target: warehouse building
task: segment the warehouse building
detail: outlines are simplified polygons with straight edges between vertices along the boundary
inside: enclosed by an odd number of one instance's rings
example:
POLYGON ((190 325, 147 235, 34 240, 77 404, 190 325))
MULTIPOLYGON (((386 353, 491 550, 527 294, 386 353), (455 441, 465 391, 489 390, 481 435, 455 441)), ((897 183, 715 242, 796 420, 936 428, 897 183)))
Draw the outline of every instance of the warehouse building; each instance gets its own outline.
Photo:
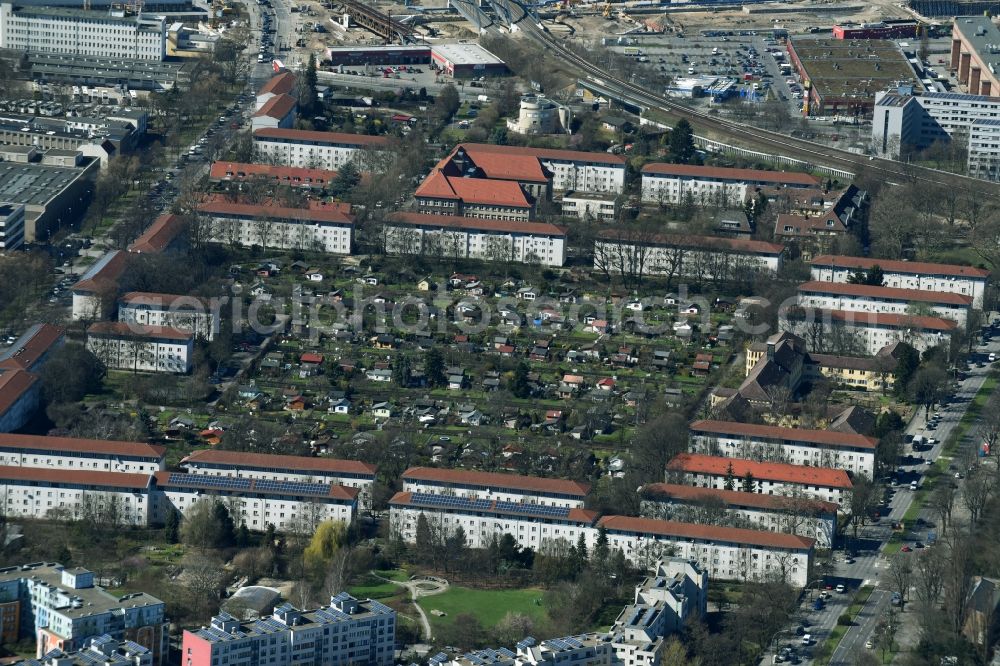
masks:
POLYGON ((436 44, 431 47, 431 56, 432 64, 446 74, 455 78, 476 78, 486 76, 501 76, 510 72, 502 60, 478 44, 466 43, 457 44, 436 44))
POLYGON ((352 46, 327 48, 325 52, 325 59, 331 66, 396 65, 427 64, 431 63, 431 47, 426 45, 401 45, 369 46, 360 45, 352 46))
POLYGON ((55 231, 78 220, 85 213, 93 188, 93 181, 99 172, 100 164, 97 159, 84 159, 79 167, 67 167, 30 163, 0 162, 0 201, 24 206, 23 242, 47 242, 55 231))

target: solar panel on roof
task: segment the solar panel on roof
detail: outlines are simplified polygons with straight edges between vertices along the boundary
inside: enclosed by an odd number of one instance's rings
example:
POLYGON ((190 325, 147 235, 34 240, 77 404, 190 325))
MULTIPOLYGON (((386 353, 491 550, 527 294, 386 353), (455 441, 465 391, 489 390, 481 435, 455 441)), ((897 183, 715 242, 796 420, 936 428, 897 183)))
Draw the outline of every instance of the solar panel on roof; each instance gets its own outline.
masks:
POLYGON ((168 485, 179 487, 206 488, 236 490, 249 490, 250 486, 250 479, 231 477, 218 477, 202 475, 177 474, 175 473, 170 475, 168 485))
POLYGON ((295 495, 317 495, 321 496, 329 494, 330 490, 330 484, 322 484, 299 482, 278 481, 267 479, 259 479, 255 481, 255 489, 265 492, 272 492, 285 493, 295 495))
POLYGON ((371 599, 368 603, 371 612, 379 614, 385 614, 394 612, 391 608, 380 602, 371 599))
POLYGON ((536 641, 533 637, 529 636, 523 639, 516 644, 516 648, 520 650, 534 646, 536 641))
POLYGON ((569 637, 563 640, 570 646, 574 648, 578 648, 583 646, 581 641, 574 637, 569 637))

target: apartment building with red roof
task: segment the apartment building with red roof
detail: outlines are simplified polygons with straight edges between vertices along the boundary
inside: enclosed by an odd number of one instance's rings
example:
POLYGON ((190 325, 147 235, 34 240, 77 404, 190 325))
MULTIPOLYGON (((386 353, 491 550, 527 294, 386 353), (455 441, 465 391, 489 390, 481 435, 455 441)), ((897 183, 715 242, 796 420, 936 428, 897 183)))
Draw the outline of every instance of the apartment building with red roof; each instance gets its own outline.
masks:
POLYGON ((298 167, 318 168, 336 171, 352 160, 359 151, 388 149, 393 143, 389 137, 283 128, 262 128, 253 131, 253 143, 255 151, 261 161, 287 166, 298 167))
POLYGON ((693 453, 758 460, 770 460, 798 465, 807 465, 845 470, 853 475, 863 475, 873 480, 877 439, 862 435, 824 430, 785 427, 715 420, 696 420, 689 425, 689 450, 693 453))
POLYGON ((799 285, 797 302, 801 307, 835 310, 897 314, 908 314, 917 306, 938 317, 954 320, 958 325, 964 327, 974 300, 973 296, 951 292, 940 292, 859 284, 844 282, 830 282, 813 280, 799 285))
POLYGON ((62 346, 65 340, 63 329, 49 324, 34 324, 0 355, 0 433, 17 430, 24 426, 34 415, 40 404, 41 385, 38 373, 51 354, 62 346))
POLYGON ((259 110, 270 100, 279 95, 289 95, 293 96, 296 94, 297 82, 295 74, 286 70, 273 76, 261 86, 257 93, 256 98, 255 110, 259 110))
POLYGON ((128 248, 128 252, 139 254, 156 254, 181 247, 184 239, 184 232, 187 228, 187 220, 181 216, 170 213, 166 213, 157 217, 154 221, 128 248))
POLYGON ((42 436, 18 434, 0 434, 0 466, 54 469, 73 471, 90 471, 134 474, 151 473, 165 469, 165 447, 137 442, 42 436))
POLYGON ((317 191, 325 190, 338 176, 337 171, 302 167, 294 167, 275 165, 217 161, 212 163, 208 177, 215 183, 253 181, 257 179, 270 183, 284 185, 291 187, 317 191))
POLYGON ((354 219, 348 204, 326 204, 311 200, 306 208, 292 208, 270 201, 258 204, 236 203, 214 195, 198 206, 198 211, 211 219, 209 238, 211 242, 240 245, 244 247, 258 246, 266 249, 307 250, 347 255, 351 253, 354 236, 354 219))
POLYGON ((190 332, 196 337, 211 341, 219 327, 221 303, 200 297, 146 292, 128 292, 119 299, 118 321, 143 326, 167 327, 190 332))
POLYGON ((528 196, 518 183, 510 180, 491 180, 447 175, 439 169, 434 169, 419 186, 414 194, 418 213, 513 221, 531 221, 535 213, 534 200, 528 196))
POLYGON ((127 269, 129 254, 116 249, 106 253, 93 264, 88 269, 72 287, 72 320, 93 320, 102 318, 113 306, 118 293, 118 281, 127 269))
POLYGON ((293 127, 297 110, 297 100, 289 94, 279 94, 268 99, 260 108, 255 111, 251 118, 251 130, 255 130, 267 128, 280 128, 287 129, 293 127))
POLYGON ((973 297, 973 308, 982 309, 983 294, 990 275, 990 270, 971 266, 847 256, 843 255, 820 255, 811 260, 811 279, 816 281, 846 283, 854 273, 870 271, 876 265, 883 271, 885 287, 967 295, 973 297))
POLYGON ((460 469, 450 469, 426 467, 411 467, 402 474, 403 491, 407 492, 519 503, 557 507, 582 508, 590 487, 589 483, 568 480, 501 473, 494 473, 460 469))
POLYGON ((730 168, 681 164, 651 163, 644 165, 641 171, 642 183, 642 201, 649 204, 681 203, 689 200, 695 205, 740 208, 747 197, 748 193, 759 187, 816 188, 821 181, 806 173, 730 168))
POLYGON ((806 497, 834 503, 842 507, 849 499, 853 484, 846 471, 831 468, 807 466, 767 461, 756 461, 695 453, 680 453, 668 463, 666 470, 667 483, 680 483, 707 488, 724 489, 729 480, 737 490, 749 472, 755 483, 755 492, 766 495, 806 497))
POLYGON ((683 234, 659 234, 624 228, 610 228, 598 232, 594 248, 594 268, 599 271, 679 277, 695 277, 708 280, 726 280, 754 272, 776 273, 782 265, 783 246, 775 243, 726 237, 683 234))
POLYGON ((167 327, 104 321, 92 324, 87 330, 87 347, 107 368, 138 371, 178 374, 187 374, 193 367, 193 345, 194 335, 190 332, 167 327))
POLYGON ((866 312, 795 307, 789 309, 779 323, 780 329, 796 334, 805 340, 810 351, 821 352, 829 351, 834 338, 841 340, 846 336, 852 336, 857 343, 859 352, 874 356, 882 349, 900 342, 905 342, 921 353, 936 346, 950 344, 951 336, 959 326, 954 320, 925 315, 866 312))
POLYGON ((831 548, 836 534, 838 506, 833 503, 808 498, 779 496, 666 483, 653 483, 640 488, 641 510, 642 517, 681 522, 711 524, 792 534, 815 539, 819 548, 831 548))
POLYGON ((710 577, 717 580, 768 581, 778 580, 803 588, 809 581, 815 544, 814 539, 793 534, 623 516, 605 516, 597 521, 597 528, 606 532, 609 548, 621 550, 629 561, 639 568, 646 568, 668 553, 697 562, 708 570, 710 577))
POLYGON ((439 255, 551 266, 563 266, 566 260, 566 228, 548 223, 520 221, 510 221, 408 212, 398 212, 390 215, 386 223, 386 250, 391 253, 431 256, 439 255))

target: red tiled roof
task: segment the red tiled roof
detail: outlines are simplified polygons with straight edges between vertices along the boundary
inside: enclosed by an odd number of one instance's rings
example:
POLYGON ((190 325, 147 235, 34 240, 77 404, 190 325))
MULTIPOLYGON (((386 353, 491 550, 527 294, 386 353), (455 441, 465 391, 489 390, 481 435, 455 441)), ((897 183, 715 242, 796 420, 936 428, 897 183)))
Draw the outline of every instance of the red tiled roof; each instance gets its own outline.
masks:
POLYGON ((391 141, 388 137, 355 134, 278 128, 262 128, 254 131, 254 138, 299 141, 306 143, 346 145, 368 147, 384 147, 390 145, 391 141))
POLYGON ((868 297, 881 299, 903 301, 912 301, 963 306, 970 306, 974 300, 972 296, 948 292, 942 292, 874 286, 841 282, 810 281, 800 285, 797 289, 801 292, 820 293, 853 296, 868 297))
POLYGON ((8 350, 0 360, 0 368, 32 370, 38 361, 50 351, 64 337, 64 330, 51 324, 41 324, 21 346, 8 350))
POLYGON ((12 434, 0 434, 0 449, 26 449, 69 452, 76 453, 87 453, 155 458, 162 458, 165 452, 166 447, 137 442, 58 437, 12 434))
POLYGON ((810 263, 814 266, 845 268, 852 270, 868 270, 877 265, 886 273, 895 273, 937 275, 984 279, 991 275, 989 270, 968 266, 922 262, 916 262, 837 255, 821 255, 812 259, 810 263))
POLYGON ((273 205, 232 203, 219 198, 211 198, 198 206, 199 211, 210 214, 232 215, 244 218, 269 218, 347 224, 353 224, 353 216, 346 213, 339 207, 333 206, 325 207, 295 208, 273 205))
POLYGON ((46 484, 70 484, 119 488, 142 489, 149 487, 152 476, 147 474, 41 468, 34 468, 18 466, 0 466, 0 479, 7 481, 28 481, 46 484))
POLYGON ((411 467, 402 474, 403 481, 425 481, 526 491, 534 491, 555 493, 583 498, 590 491, 590 484, 581 482, 559 479, 544 478, 512 474, 494 473, 476 471, 422 467, 411 467))
POLYGON ((96 322, 86 329, 88 335, 96 335, 159 338, 187 341, 193 338, 192 333, 170 327, 143 325, 125 322, 96 322))
POLYGON ((244 467, 248 468, 257 467, 273 469, 286 469, 307 472, 345 473, 372 476, 376 473, 376 466, 358 461, 316 457, 262 454, 208 449, 193 452, 181 460, 181 464, 194 463, 229 465, 239 468, 244 467))
POLYGON ((478 230, 565 237, 568 229, 553 224, 536 222, 512 221, 507 221, 407 212, 398 212, 389 216, 390 221, 415 226, 445 227, 478 230))
MULTIPOLYGON (((955 321, 931 316, 847 311, 843 310, 816 310, 827 315, 833 320, 855 325, 872 326, 893 328, 924 329, 949 332, 955 330, 958 326, 955 321)), ((789 313, 794 315, 794 311, 789 313)))
POLYGON ((642 174, 648 174, 683 176, 722 179, 754 183, 771 183, 815 187, 820 181, 816 178, 806 173, 730 168, 681 164, 658 163, 650 163, 642 167, 642 174))
POLYGON ((213 162, 210 171, 210 179, 215 180, 244 180, 257 176, 269 178, 285 183, 304 186, 317 185, 326 185, 337 178, 338 172, 332 170, 274 165, 230 162, 213 162))
POLYGON ((489 150, 479 150, 480 146, 473 144, 463 144, 456 147, 448 157, 444 158, 437 167, 450 171, 449 175, 461 176, 453 160, 459 152, 464 150, 465 154, 483 173, 487 179, 508 180, 514 180, 520 182, 528 182, 547 183, 549 178, 536 155, 523 155, 506 152, 500 153, 489 150))
POLYGON ((299 359, 301 363, 309 363, 318 364, 323 362, 323 356, 320 354, 307 352, 302 354, 299 359))
POLYGON ((821 215, 812 217, 806 217, 802 215, 788 214, 779 214, 776 219, 774 229, 775 236, 808 236, 830 234, 841 234, 847 232, 847 227, 832 210, 821 215), (832 221, 832 225, 826 223, 832 221))
POLYGON ((620 241, 625 244, 647 243, 651 245, 662 245, 672 247, 685 247, 697 249, 745 252, 757 254, 780 255, 784 250, 784 245, 762 241, 746 240, 723 237, 682 234, 631 234, 619 229, 605 229, 598 232, 598 238, 612 242, 620 241))
MULTIPOLYGON (((592 526, 598 515, 596 511, 578 508, 569 508, 565 519, 571 522, 582 523, 592 526)), ((404 491, 395 493, 389 503, 393 506, 405 506, 413 504, 413 493, 404 491)), ((532 516, 528 512, 532 504, 520 504, 516 515, 526 518, 535 518, 561 519, 561 517, 556 517, 549 514, 539 512, 538 516, 532 516)), ((512 513, 497 507, 497 502, 493 501, 486 509, 476 508, 477 512, 484 512, 506 514, 512 513)), ((448 507, 441 507, 436 504, 431 508, 447 510, 448 507)))
POLYGON ((175 305, 189 309, 196 308, 199 304, 205 306, 209 305, 209 300, 201 297, 171 294, 166 294, 147 292, 128 292, 121 297, 120 301, 125 304, 134 305, 145 305, 154 306, 162 308, 169 308, 175 305))
POLYGON ((731 464, 735 478, 740 479, 750 472, 756 480, 762 480, 845 489, 851 489, 853 485, 846 471, 831 468, 804 466, 773 462, 760 462, 734 458, 687 453, 681 453, 668 463, 666 470, 713 476, 725 476, 731 464))
POLYGON ((292 96, 286 94, 282 94, 269 98, 260 109, 254 113, 254 117, 268 117, 280 120, 285 118, 296 108, 297 102, 292 96))
POLYGON ((527 208, 531 206, 519 184, 513 181, 495 180, 476 178, 448 177, 440 170, 435 168, 417 189, 414 196, 418 198, 432 198, 461 200, 466 203, 527 208))
POLYGON ((750 438, 761 438, 781 440, 791 442, 801 442, 836 447, 840 446, 870 449, 874 450, 877 444, 877 439, 867 436, 812 429, 794 428, 714 420, 698 420, 690 424, 689 428, 691 432, 721 434, 743 436, 750 438))
POLYGON ((106 264, 87 278, 76 282, 71 288, 73 292, 97 292, 114 287, 127 267, 127 253, 114 250, 112 255, 108 260, 106 264))
POLYGON ((784 533, 715 526, 622 516, 605 516, 598 521, 598 527, 602 527, 609 531, 616 531, 658 535, 683 539, 695 539, 712 542, 723 542, 784 549, 811 549, 816 540, 784 533))
MULTIPOLYGON (((165 472, 155 472, 156 485, 170 487, 172 478, 177 477, 185 480, 184 488, 194 491, 198 490, 192 487, 193 481, 202 477, 203 475, 165 472)), ((360 494, 360 489, 330 483, 329 498, 341 500, 352 501, 360 494)), ((250 479, 250 488, 246 490, 240 490, 232 491, 237 493, 244 492, 250 494, 277 495, 288 494, 284 492, 258 487, 258 482, 265 479, 250 479)))
POLYGON ((285 71, 270 78, 259 90, 257 94, 258 96, 270 93, 274 95, 278 95, 291 93, 295 89, 296 81, 295 75, 291 72, 285 71))
POLYGON ((0 371, 0 416, 4 415, 39 380, 38 376, 21 369, 10 369, 0 371))
POLYGON ((529 156, 544 160, 585 162, 590 163, 599 163, 624 167, 626 161, 624 156, 598 152, 591 152, 559 149, 539 148, 485 144, 476 144, 464 143, 459 146, 468 152, 483 153, 497 153, 509 156, 529 156))
POLYGON ((163 251, 173 242, 186 226, 186 222, 182 217, 172 214, 164 214, 157 217, 144 233, 140 236, 129 246, 128 251, 135 253, 158 253, 163 251))
POLYGON ((675 499, 684 502, 698 502, 710 499, 717 499, 729 506, 749 507, 770 510, 802 510, 836 514, 839 508, 837 504, 805 497, 791 497, 744 492, 665 483, 655 483, 644 486, 641 491, 644 496, 654 499, 658 497, 675 499))

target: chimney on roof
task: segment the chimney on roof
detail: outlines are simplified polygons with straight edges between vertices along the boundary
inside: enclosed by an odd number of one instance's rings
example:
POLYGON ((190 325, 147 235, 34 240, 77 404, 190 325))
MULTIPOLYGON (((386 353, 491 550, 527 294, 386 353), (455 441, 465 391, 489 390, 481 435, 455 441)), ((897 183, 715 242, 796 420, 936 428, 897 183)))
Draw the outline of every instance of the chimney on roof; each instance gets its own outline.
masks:
POLYGON ((768 360, 773 360, 775 353, 775 343, 769 340, 766 344, 766 355, 768 360))

